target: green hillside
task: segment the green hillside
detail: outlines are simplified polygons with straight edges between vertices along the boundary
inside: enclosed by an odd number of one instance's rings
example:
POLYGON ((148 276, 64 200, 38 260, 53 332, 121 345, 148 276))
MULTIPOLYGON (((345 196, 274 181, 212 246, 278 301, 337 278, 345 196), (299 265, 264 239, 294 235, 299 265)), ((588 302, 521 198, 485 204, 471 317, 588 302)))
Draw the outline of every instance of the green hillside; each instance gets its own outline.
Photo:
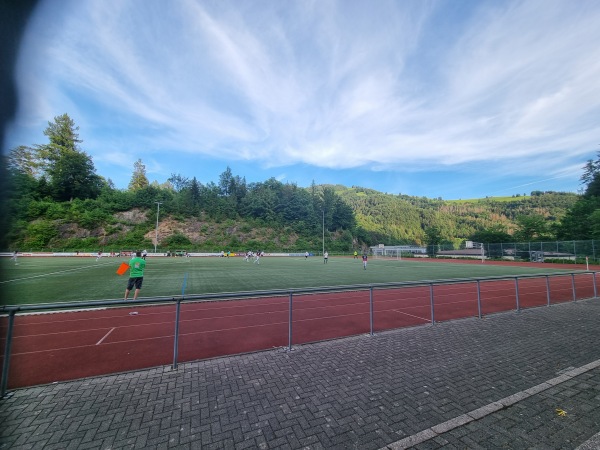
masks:
POLYGON ((357 187, 347 188, 343 186, 335 186, 335 191, 354 211, 357 223, 369 236, 371 241, 393 244, 398 243, 413 243, 422 244, 426 242, 425 230, 430 227, 438 227, 444 240, 451 241, 469 239, 476 231, 499 226, 504 227, 509 234, 516 230, 516 220, 520 215, 541 215, 550 223, 557 223, 575 203, 580 196, 569 193, 537 192, 533 195, 507 198, 491 198, 455 201, 436 200, 423 197, 385 194, 374 190, 357 187))
POLYGON ((314 186, 303 188, 269 180, 247 187, 247 193, 234 204, 215 187, 202 186, 199 203, 195 206, 189 204, 186 190, 178 192, 169 187, 159 188, 150 186, 134 191, 105 188, 96 199, 61 201, 29 195, 13 198, 12 220, 7 249, 36 250, 72 250, 87 251, 153 248, 158 234, 158 248, 164 250, 182 249, 208 251, 261 249, 267 251, 291 251, 320 250, 324 233, 329 251, 349 251, 383 243, 388 245, 428 243, 426 231, 433 227, 439 230, 442 242, 458 245, 480 231, 501 226, 509 233, 515 232, 517 216, 533 214, 543 216, 548 223, 558 223, 579 196, 571 194, 545 193, 541 195, 517 197, 509 201, 498 201, 492 198, 457 202, 388 194, 365 188, 337 186, 314 186), (156 222, 158 212, 154 200, 159 199, 161 203, 158 226, 156 222))
POLYGON ((330 252, 352 251, 379 244, 451 244, 458 247, 464 240, 476 240, 480 242, 503 242, 514 240, 590 239, 600 235, 600 212, 597 203, 600 180, 597 174, 600 163, 589 163, 584 174, 588 183, 587 196, 564 193, 535 191, 526 196, 449 201, 383 193, 368 188, 324 185, 301 187, 272 178, 261 182, 247 183, 245 177, 233 174, 229 167, 216 180, 203 184, 175 173, 163 184, 148 180, 143 162, 136 160, 128 189, 116 189, 111 181, 97 174, 91 157, 79 148, 78 129, 68 114, 56 117, 44 132, 49 140, 47 144, 17 147, 1 159, 7 176, 2 178, 5 193, 0 223, 4 232, 0 237, 0 250, 70 250, 89 251, 146 248, 216 251, 277 250, 294 251, 319 250, 324 242, 330 252))

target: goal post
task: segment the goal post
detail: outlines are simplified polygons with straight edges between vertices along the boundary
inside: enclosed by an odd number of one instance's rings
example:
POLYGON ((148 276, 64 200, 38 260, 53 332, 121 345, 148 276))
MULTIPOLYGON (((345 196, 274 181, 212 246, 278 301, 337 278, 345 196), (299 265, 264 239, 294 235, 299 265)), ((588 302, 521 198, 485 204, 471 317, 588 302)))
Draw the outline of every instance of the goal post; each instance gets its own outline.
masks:
POLYGON ((465 241, 465 249, 481 250, 480 251, 480 255, 482 264, 485 260, 485 253, 484 244, 480 242, 469 241, 465 241))
POLYGON ((375 259, 379 259, 384 258, 390 260, 396 260, 401 261, 403 256, 418 256, 427 254, 427 248, 415 245, 405 244, 401 245, 387 246, 381 244, 378 246, 371 247, 371 251, 375 259))

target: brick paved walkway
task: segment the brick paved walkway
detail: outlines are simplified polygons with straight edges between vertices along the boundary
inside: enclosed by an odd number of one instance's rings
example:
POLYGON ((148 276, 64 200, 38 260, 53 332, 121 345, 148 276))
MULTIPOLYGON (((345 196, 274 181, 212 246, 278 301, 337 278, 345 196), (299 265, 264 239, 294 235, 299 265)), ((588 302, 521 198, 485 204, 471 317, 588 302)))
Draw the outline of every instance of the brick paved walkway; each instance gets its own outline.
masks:
POLYGON ((600 418, 600 300, 596 299, 491 316, 485 319, 468 319, 296 347, 292 352, 278 350, 183 364, 175 372, 167 367, 18 390, 0 402, 1 448, 71 448, 75 449, 162 448, 242 449, 246 448, 319 449, 323 448, 394 449, 414 444, 416 449, 489 449, 494 448, 535 449, 589 449, 599 442, 600 418))

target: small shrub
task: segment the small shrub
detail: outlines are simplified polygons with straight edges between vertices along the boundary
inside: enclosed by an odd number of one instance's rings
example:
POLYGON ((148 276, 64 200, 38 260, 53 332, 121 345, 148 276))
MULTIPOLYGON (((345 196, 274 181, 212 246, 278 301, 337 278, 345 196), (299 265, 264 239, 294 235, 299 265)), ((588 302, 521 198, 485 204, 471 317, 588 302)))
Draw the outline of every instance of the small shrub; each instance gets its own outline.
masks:
POLYGON ((248 233, 252 232, 253 229, 252 226, 246 223, 245 223, 241 225, 240 224, 239 231, 243 233, 248 233))
POLYGON ((178 232, 177 232, 163 240, 161 243, 162 246, 171 247, 186 247, 191 245, 191 241, 184 235, 178 232))
POLYGON ((58 235, 58 232, 55 225, 51 222, 47 221, 31 222, 27 228, 25 237, 23 241, 24 245, 28 248, 35 249, 40 249, 46 246, 54 238, 58 235))

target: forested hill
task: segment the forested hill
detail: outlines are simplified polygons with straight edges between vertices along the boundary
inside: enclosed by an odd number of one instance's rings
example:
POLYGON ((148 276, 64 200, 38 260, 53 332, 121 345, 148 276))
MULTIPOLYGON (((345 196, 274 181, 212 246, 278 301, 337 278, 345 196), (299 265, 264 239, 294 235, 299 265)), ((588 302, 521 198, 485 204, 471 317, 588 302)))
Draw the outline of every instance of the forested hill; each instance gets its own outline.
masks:
POLYGON ((522 218, 543 217, 545 230, 550 232, 552 223, 558 223, 579 197, 573 194, 549 193, 502 199, 493 198, 463 201, 448 201, 383 193, 367 188, 314 185, 307 189, 267 179, 267 182, 249 185, 237 208, 215 185, 201 186, 198 205, 190 208, 190 192, 150 186, 135 190, 117 190, 105 186, 97 199, 60 201, 49 198, 35 199, 30 195, 14 197, 13 224, 7 249, 36 250, 72 250, 87 251, 153 248, 156 234, 159 238, 158 248, 164 250, 186 249, 208 251, 262 249, 266 251, 296 251, 319 250, 323 243, 323 232, 328 250, 345 252, 383 243, 388 245, 409 244, 425 245, 432 242, 431 230, 435 230, 437 242, 459 246, 465 240, 483 240, 480 234, 490 230, 500 231, 503 237, 493 238, 493 242, 513 241, 512 233, 522 229, 522 218), (155 198, 161 200, 160 215, 156 207, 155 198))
POLYGON ((394 195, 382 193, 371 189, 356 187, 349 188, 337 185, 333 189, 354 212, 358 227, 366 231, 369 241, 387 243, 401 242, 422 244, 427 241, 426 229, 436 227, 444 241, 452 242, 472 238, 474 234, 486 229, 502 230, 511 235, 518 229, 518 218, 523 217, 539 216, 545 219, 550 229, 552 224, 557 223, 576 202, 579 196, 571 193, 563 193, 534 191, 531 196, 522 196, 451 201, 404 195, 394 195))
POLYGON ((91 157, 79 148, 78 128, 67 113, 54 118, 44 132, 50 142, 46 144, 20 145, 0 160, 8 170, 2 181, 7 188, 3 198, 7 212, 0 215, 0 225, 8 231, 0 234, 0 250, 73 250, 88 251, 151 248, 214 251, 278 250, 301 251, 321 249, 322 244, 330 251, 351 251, 379 244, 452 244, 458 247, 463 241, 496 242, 566 239, 588 239, 600 235, 600 160, 588 162, 582 178, 588 185, 584 195, 535 191, 529 196, 458 201, 388 194, 365 188, 313 184, 309 187, 300 187, 292 183, 283 183, 273 178, 260 182, 247 183, 245 177, 233 174, 229 166, 216 181, 203 182, 174 173, 164 184, 148 180, 144 164, 137 160, 127 189, 117 189, 111 181, 97 174, 91 157))

